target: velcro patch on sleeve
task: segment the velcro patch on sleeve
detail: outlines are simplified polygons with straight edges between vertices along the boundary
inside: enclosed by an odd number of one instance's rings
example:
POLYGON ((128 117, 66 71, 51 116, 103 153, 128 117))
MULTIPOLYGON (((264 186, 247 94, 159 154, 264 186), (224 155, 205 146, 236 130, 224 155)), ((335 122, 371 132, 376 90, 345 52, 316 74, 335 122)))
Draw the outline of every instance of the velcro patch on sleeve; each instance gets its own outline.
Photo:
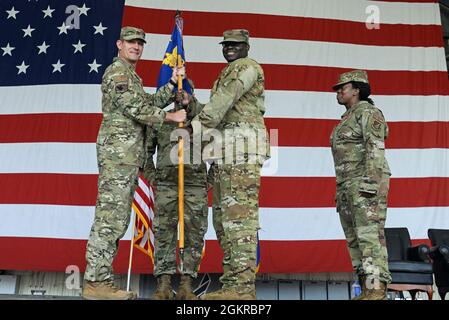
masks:
POLYGON ((113 80, 115 84, 115 91, 118 93, 122 93, 128 90, 129 84, 129 78, 125 75, 120 75, 115 77, 114 76, 113 80))
POLYGON ((382 127, 383 123, 376 119, 374 119, 372 123, 372 129, 376 131, 380 131, 382 127))
POLYGON ((371 124, 372 129, 376 131, 380 131, 382 128, 384 124, 384 120, 381 114, 375 113, 374 115, 373 113, 373 117, 372 126, 371 124))

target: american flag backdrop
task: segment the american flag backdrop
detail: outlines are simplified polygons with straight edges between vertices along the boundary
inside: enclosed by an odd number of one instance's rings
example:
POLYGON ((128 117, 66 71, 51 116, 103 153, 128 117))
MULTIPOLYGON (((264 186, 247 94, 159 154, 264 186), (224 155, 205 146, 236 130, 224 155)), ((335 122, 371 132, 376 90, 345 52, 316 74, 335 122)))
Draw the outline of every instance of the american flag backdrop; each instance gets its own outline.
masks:
MULTIPOLYGON (((428 228, 449 228, 449 85, 444 53, 439 8, 436 0, 399 0, 395 1, 333 0, 220 1, 194 0, 63 1, 1 0, 0 8, 0 269, 65 270, 67 265, 78 265, 83 271, 85 248, 93 217, 97 189, 96 138, 101 119, 100 77, 116 53, 115 44, 122 24, 144 28, 148 41, 137 69, 148 92, 154 92, 161 63, 172 30, 176 8, 183 12, 184 24, 183 34, 188 76, 195 81, 197 99, 207 103, 211 86, 225 64, 219 43, 225 29, 244 28, 250 31, 250 56, 262 64, 266 80, 266 123, 269 129, 279 129, 278 146, 272 146, 274 157, 263 171, 260 199, 260 273, 349 272, 351 266, 335 205, 335 177, 329 141, 331 131, 344 111, 337 103, 331 88, 340 73, 356 68, 367 69, 375 103, 382 109, 390 128, 386 154, 392 171, 387 227, 408 227, 414 242, 426 241, 428 228), (79 28, 66 29, 75 21, 66 21, 71 14, 65 11, 70 4, 79 8, 79 28), (378 30, 365 22, 376 16, 381 19, 378 30)), ((221 254, 210 218, 205 257, 201 267, 201 272, 220 272, 221 254)), ((131 228, 123 240, 114 266, 117 272, 126 272, 131 228)), ((133 272, 150 272, 148 257, 140 253, 134 255, 133 272)))

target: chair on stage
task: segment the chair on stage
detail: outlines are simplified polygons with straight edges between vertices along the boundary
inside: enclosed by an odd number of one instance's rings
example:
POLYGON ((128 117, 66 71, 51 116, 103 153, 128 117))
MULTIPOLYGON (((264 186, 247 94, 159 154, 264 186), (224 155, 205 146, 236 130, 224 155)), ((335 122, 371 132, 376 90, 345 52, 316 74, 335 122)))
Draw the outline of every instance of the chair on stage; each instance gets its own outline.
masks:
POLYGON ((436 285, 438 289, 439 294, 442 300, 445 300, 446 293, 449 292, 449 230, 445 229, 429 229, 428 232, 429 240, 430 238, 432 246, 430 249, 430 256, 432 260, 435 279, 436 285))
POLYGON ((422 244, 416 246, 412 246, 409 233, 407 228, 385 228, 385 233, 388 255, 388 260, 389 270, 392 277, 392 281, 388 286, 388 290, 396 292, 408 291, 414 301, 417 292, 422 291, 427 293, 429 300, 432 300, 433 290, 433 269, 429 257, 430 248, 426 245, 422 244))

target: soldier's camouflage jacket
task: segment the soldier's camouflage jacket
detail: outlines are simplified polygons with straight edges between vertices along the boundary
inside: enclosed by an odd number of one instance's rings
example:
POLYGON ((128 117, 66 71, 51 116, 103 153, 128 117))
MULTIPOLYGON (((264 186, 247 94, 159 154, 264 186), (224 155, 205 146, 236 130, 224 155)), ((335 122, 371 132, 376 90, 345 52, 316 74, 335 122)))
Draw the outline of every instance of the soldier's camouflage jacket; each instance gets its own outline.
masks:
POLYGON ((173 86, 169 84, 163 87, 154 95, 144 92, 141 79, 137 74, 133 66, 121 58, 116 57, 111 65, 106 70, 102 82, 102 106, 103 118, 97 141, 97 156, 99 165, 106 163, 136 165, 142 167, 144 160, 144 145, 145 125, 151 125, 156 128, 161 126, 165 118, 166 112, 160 108, 167 105, 175 98, 172 92, 173 86))
POLYGON ((390 169, 387 161, 385 157, 385 140, 388 135, 388 127, 381 111, 371 104, 366 101, 361 101, 350 108, 343 114, 341 122, 335 127, 330 140, 335 166, 336 178, 337 186, 349 180, 355 180, 359 179, 359 191, 376 194, 378 193, 380 183, 385 174, 391 175, 390 169))
POLYGON ((221 137, 213 136, 215 150, 221 149, 219 154, 205 154, 204 160, 211 159, 223 159, 226 155, 226 147, 231 145, 232 141, 226 140, 225 133, 230 134, 232 139, 250 138, 245 140, 244 150, 240 150, 241 153, 255 155, 268 158, 270 154, 269 141, 263 117, 265 112, 264 99, 264 75, 261 66, 255 61, 249 58, 240 58, 228 64, 223 70, 215 82, 211 91, 210 101, 206 104, 202 110, 192 121, 193 135, 197 135, 201 132, 203 136, 210 134, 212 129, 216 129, 221 133, 221 137), (243 137, 246 133, 250 133, 247 137, 243 137), (251 134, 256 133, 256 138, 251 134))

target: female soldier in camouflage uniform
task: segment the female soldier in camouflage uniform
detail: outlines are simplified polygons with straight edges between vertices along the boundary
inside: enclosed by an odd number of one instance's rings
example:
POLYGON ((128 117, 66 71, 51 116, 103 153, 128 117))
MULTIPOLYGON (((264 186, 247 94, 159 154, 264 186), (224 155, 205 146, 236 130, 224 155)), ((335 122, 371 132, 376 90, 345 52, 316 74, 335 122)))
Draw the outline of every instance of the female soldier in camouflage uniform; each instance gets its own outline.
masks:
POLYGON ((356 300, 381 300, 386 298, 387 284, 391 282, 391 276, 389 272, 384 230, 387 207, 387 197, 389 189, 389 181, 391 173, 385 155, 385 147, 384 142, 388 134, 388 127, 382 113, 370 98, 370 87, 366 71, 361 70, 354 70, 340 75, 338 83, 332 87, 337 93, 337 102, 347 108, 340 123, 335 127, 331 136, 331 147, 335 165, 337 189, 336 200, 341 223, 345 234, 348 248, 354 269, 359 278, 362 285, 362 293, 356 300))

